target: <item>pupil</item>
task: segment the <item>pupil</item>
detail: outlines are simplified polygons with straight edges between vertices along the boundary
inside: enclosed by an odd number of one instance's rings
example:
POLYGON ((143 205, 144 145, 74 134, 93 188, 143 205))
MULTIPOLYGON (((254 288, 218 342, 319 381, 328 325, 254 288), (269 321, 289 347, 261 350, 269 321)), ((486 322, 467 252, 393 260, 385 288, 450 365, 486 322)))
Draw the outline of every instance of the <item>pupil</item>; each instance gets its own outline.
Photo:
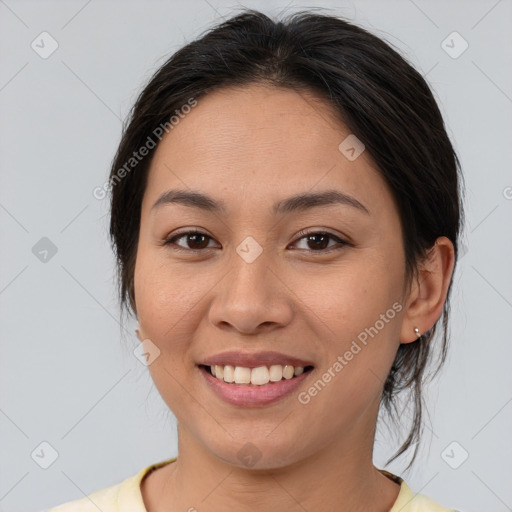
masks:
POLYGON ((206 236, 205 235, 197 234, 191 234, 193 235, 189 235, 189 237, 192 241, 192 243, 197 245, 197 239, 202 238, 203 238, 203 244, 199 244, 202 249, 204 245, 204 241, 206 240, 206 236))
POLYGON ((312 242, 317 237, 323 239, 318 243, 314 243, 315 248, 320 248, 322 249, 326 247, 326 246, 325 242, 328 240, 328 236, 325 236, 325 234, 312 234, 314 235, 309 235, 308 240, 308 242, 312 242))

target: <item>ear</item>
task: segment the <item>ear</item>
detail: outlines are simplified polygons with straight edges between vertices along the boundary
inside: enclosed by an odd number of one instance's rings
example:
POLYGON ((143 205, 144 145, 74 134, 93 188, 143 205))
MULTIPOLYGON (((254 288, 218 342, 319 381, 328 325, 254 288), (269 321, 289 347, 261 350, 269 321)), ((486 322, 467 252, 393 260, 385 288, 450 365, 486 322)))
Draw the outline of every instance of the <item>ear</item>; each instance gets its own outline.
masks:
POLYGON ((452 242, 445 236, 438 238, 433 246, 429 251, 426 259, 419 264, 417 276, 411 286, 411 290, 407 299, 400 337, 400 343, 410 343, 416 341, 419 336, 413 331, 416 326, 419 331, 420 335, 431 329, 441 315, 455 264, 455 252, 452 242))

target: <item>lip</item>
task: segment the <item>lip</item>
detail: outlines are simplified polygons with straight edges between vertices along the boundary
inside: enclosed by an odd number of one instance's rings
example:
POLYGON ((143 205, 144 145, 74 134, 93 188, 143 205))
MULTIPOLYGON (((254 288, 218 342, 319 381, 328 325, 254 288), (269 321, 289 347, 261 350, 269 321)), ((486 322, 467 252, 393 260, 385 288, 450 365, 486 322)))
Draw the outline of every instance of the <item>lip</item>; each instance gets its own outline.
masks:
POLYGON ((300 359, 296 357, 273 351, 263 351, 255 353, 251 353, 238 351, 228 351, 205 358, 200 364, 208 366, 218 365, 223 366, 229 365, 234 366, 241 366, 251 368, 255 368, 260 366, 283 365, 291 365, 295 367, 299 366, 303 367, 310 366, 314 366, 312 362, 300 359))
POLYGON ((287 380, 283 379, 277 382, 270 382, 261 386, 241 384, 227 383, 211 375, 207 369, 201 365, 198 369, 208 385, 215 395, 227 403, 241 407, 262 407, 276 402, 291 395, 309 376, 312 373, 313 369, 306 371, 300 375, 287 380))

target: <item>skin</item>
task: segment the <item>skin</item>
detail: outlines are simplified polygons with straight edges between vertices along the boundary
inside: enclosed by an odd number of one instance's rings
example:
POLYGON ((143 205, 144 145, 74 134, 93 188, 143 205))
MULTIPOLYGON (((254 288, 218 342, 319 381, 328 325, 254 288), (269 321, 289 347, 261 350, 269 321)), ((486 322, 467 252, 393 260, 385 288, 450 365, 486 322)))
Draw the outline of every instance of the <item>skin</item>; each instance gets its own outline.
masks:
POLYGON ((148 367, 157 389, 178 420, 178 460, 148 474, 140 488, 148 512, 194 510, 203 511, 248 510, 389 511, 398 496, 399 486, 376 469, 371 461, 380 394, 400 343, 415 342, 414 326, 424 333, 433 326, 441 314, 454 264, 454 247, 446 237, 440 237, 408 290, 404 283, 405 263, 399 215, 389 189, 366 150, 351 162, 337 148, 350 132, 323 101, 308 93, 252 84, 246 87, 223 89, 206 95, 161 141, 152 160, 143 201, 134 280, 139 340, 151 339, 161 353, 148 367), (315 367, 298 391, 274 404, 255 408, 239 407, 225 403, 208 388, 197 366, 205 357, 229 350, 249 351, 274 350, 312 361, 315 367), (297 393, 308 389, 346 351, 361 332, 372 325, 397 301, 402 308, 307 405, 299 402, 297 393), (296 193, 336 189, 354 197, 369 210, 369 215, 349 205, 332 205, 276 216, 271 213, 273 203, 296 193), (176 203, 150 209, 161 193, 174 188, 199 191, 226 203, 228 214, 214 214, 176 203), (311 232, 328 232, 351 245, 339 245, 335 237, 323 245, 340 249, 322 253, 298 231, 306 229, 311 232), (264 249, 260 256, 250 264, 239 256, 235 248, 249 235, 264 249), (188 253, 162 245, 162 241, 194 227, 209 236, 202 243, 184 236, 174 242, 188 253), (260 457, 253 467, 246 467, 236 454, 248 441, 257 447, 260 457))

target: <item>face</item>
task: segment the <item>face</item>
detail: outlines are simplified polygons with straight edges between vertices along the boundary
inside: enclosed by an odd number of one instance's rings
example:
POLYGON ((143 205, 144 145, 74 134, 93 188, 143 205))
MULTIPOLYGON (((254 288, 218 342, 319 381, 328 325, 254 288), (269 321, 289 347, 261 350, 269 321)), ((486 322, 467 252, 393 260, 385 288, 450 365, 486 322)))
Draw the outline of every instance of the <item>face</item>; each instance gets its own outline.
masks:
POLYGON ((141 341, 147 339, 160 353, 148 367, 158 391, 177 418, 180 433, 206 455, 239 466, 248 465, 248 455, 254 468, 277 468, 336 449, 352 451, 371 447, 381 391, 400 342, 405 264, 399 217, 391 193, 366 151, 359 154, 346 149, 351 139, 339 146, 351 134, 322 101, 304 92, 253 85, 242 88, 223 89, 206 95, 161 141, 152 160, 142 205, 140 229, 134 279, 136 308, 141 341), (211 201, 191 201, 167 193, 178 190, 206 195, 211 201), (230 381, 232 365, 237 381, 253 378, 249 383, 227 383, 208 372, 211 364, 230 381), (296 195, 328 193, 323 199, 285 202, 296 195))

